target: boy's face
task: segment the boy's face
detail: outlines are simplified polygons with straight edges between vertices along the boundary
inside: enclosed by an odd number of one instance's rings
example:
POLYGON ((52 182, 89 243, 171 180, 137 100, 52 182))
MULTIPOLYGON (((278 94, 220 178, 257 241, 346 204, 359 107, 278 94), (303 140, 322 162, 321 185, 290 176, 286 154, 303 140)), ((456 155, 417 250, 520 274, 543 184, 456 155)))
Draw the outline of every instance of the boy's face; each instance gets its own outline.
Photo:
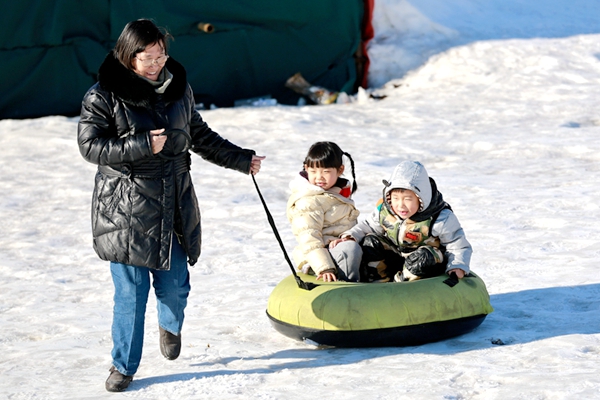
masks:
POLYGON ((319 186, 325 190, 327 190, 334 186, 339 176, 341 176, 345 167, 342 165, 340 169, 333 168, 329 168, 307 167, 305 164, 305 169, 308 175, 308 181, 313 185, 319 186))
POLYGON ((391 199, 391 205, 393 210, 398 216, 404 220, 409 218, 418 212, 420 206, 420 202, 418 197, 413 191, 406 189, 397 189, 392 191, 390 195, 391 199))

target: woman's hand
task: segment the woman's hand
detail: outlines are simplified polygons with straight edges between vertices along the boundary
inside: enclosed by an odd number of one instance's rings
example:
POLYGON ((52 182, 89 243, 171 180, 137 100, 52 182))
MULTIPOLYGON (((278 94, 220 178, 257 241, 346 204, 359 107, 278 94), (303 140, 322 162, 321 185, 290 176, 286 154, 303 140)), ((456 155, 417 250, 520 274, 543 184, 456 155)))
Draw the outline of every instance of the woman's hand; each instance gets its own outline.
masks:
POLYGON ((158 153, 162 150, 167 139, 167 136, 161 136, 161 134, 166 130, 164 129, 159 129, 155 130, 151 130, 150 133, 151 143, 153 155, 158 153))
POLYGON ((316 279, 318 280, 321 279, 325 282, 330 282, 337 281, 337 278, 335 273, 330 270, 326 271, 325 271, 319 274, 316 279))
POLYGON ((263 156, 259 156, 254 155, 252 156, 250 173, 255 176, 260 171, 261 165, 261 161, 265 159, 267 157, 263 156))
POLYGON ((465 275, 465 271, 459 268, 456 268, 449 271, 448 270, 448 274, 455 273, 458 279, 462 279, 465 275))

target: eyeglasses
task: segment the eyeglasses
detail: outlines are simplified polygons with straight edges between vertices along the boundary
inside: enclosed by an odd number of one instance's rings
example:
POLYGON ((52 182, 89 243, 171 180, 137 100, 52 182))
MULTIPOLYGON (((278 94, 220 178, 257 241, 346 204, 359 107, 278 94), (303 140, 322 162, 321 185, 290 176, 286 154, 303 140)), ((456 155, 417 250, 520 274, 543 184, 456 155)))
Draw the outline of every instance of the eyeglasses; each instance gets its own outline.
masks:
POLYGON ((142 59, 135 57, 140 62, 143 67, 150 67, 155 64, 162 67, 166 62, 169 57, 168 55, 164 55, 162 56, 161 56, 156 59, 142 59))

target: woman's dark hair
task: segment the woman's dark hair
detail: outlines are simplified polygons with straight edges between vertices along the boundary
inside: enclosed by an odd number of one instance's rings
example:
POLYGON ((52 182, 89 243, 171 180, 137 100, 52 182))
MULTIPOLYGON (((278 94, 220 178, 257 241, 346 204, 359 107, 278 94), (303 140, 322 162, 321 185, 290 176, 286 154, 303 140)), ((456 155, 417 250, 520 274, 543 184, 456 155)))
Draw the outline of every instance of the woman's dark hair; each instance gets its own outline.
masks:
POLYGON ((133 69, 132 64, 133 58, 139 53, 145 50, 147 46, 152 45, 157 43, 163 47, 166 55, 168 42, 172 37, 167 31, 161 28, 157 27, 153 21, 146 19, 140 19, 128 23, 123 30, 118 39, 113 50, 113 55, 123 65, 129 69, 133 69))
POLYGON ((330 142, 317 142, 311 146, 304 161, 304 166, 311 168, 333 168, 338 169, 342 167, 343 163, 343 156, 345 155, 350 161, 352 177, 352 194, 357 190, 354 162, 350 154, 342 151, 342 150, 336 143, 330 142))

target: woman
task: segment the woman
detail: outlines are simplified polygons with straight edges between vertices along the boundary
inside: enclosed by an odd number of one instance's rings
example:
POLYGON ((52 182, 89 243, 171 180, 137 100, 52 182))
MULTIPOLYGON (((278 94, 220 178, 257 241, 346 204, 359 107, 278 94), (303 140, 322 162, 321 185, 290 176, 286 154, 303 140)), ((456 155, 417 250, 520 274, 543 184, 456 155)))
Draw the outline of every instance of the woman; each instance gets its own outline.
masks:
POLYGON ((190 287, 187 263, 194 266, 200 254, 201 233, 199 208, 189 172, 190 160, 189 149, 212 163, 246 173, 258 174, 264 157, 255 156, 254 151, 239 148, 212 131, 195 110, 192 90, 187 81, 185 69, 167 54, 167 42, 171 35, 161 31, 152 21, 143 19, 127 23, 112 52, 107 55, 99 70, 98 81, 84 96, 78 129, 78 143, 81 154, 88 161, 98 165, 92 204, 92 224, 94 249, 101 259, 109 261, 115 289, 112 331, 113 344, 112 357, 114 362, 105 386, 108 391, 121 391, 127 388, 137 370, 141 358, 144 332, 144 319, 151 274, 157 300, 161 354, 171 360, 178 358, 181 346, 181 330, 190 287))

